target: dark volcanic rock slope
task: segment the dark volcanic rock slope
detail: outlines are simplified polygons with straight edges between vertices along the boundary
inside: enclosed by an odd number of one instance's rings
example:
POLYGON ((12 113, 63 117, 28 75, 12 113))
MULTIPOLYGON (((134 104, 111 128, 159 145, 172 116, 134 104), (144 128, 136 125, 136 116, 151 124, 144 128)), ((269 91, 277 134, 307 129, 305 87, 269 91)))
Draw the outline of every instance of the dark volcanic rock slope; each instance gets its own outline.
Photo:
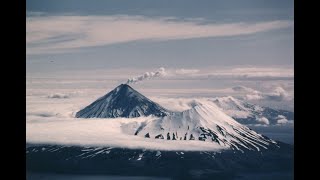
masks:
POLYGON ((106 147, 87 147, 73 146, 45 145, 31 146, 26 148, 26 158, 27 172, 48 172, 78 174, 103 174, 127 176, 146 176, 167 177, 171 179, 234 179, 243 173, 266 174, 273 173, 272 179, 288 179, 292 179, 293 169, 293 147, 280 143, 281 148, 270 149, 259 152, 255 151, 245 151, 244 153, 237 151, 226 151, 218 152, 204 151, 200 152, 192 151, 164 151, 136 149, 129 149, 106 147), (281 173, 287 174, 284 178, 281 176, 276 176, 281 173))
POLYGON ((88 106, 76 113, 76 118, 109 118, 124 117, 131 118, 136 117, 153 115, 158 117, 162 117, 170 114, 170 112, 156 103, 152 101, 135 90, 126 84, 121 84, 113 90, 104 96, 98 99, 88 106))

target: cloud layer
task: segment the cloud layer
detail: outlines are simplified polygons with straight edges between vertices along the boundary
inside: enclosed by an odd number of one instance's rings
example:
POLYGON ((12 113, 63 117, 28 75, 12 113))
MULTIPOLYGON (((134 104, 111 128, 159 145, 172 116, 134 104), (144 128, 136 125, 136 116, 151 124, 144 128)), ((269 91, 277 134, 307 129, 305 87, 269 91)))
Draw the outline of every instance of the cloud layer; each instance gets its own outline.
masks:
POLYGON ((26 24, 26 36, 27 54, 56 53, 69 51, 75 48, 89 47, 98 46, 142 40, 150 40, 157 41, 179 39, 185 39, 207 37, 220 37, 244 35, 290 27, 294 24, 292 21, 281 20, 261 22, 251 23, 242 22, 223 24, 209 24, 198 20, 190 21, 180 21, 175 18, 151 18, 140 16, 128 16, 124 15, 112 16, 77 16, 73 15, 63 16, 50 16, 43 15, 39 16, 28 16, 26 24))
MULTIPOLYGON (((106 119, 78 119, 49 117, 44 120, 43 117, 29 117, 29 120, 26 125, 26 142, 31 143, 48 143, 72 145, 95 146, 102 146, 121 147, 135 149, 171 150, 192 151, 219 151, 225 148, 212 142, 192 141, 170 141, 158 139, 159 140, 149 139, 127 134, 123 132, 121 127, 128 122, 128 118, 106 119)), ((140 122, 153 118, 149 117, 142 117, 138 118, 131 118, 129 122, 140 122)))
POLYGON ((288 92, 281 87, 280 86, 275 88, 272 92, 261 92, 257 90, 243 86, 236 86, 231 89, 237 92, 240 92, 247 93, 244 97, 244 99, 249 100, 263 100, 278 101, 287 100, 291 100, 291 97, 290 97, 288 92))
MULTIPOLYGON (((293 80, 294 76, 293 67, 279 67, 275 68, 265 67, 241 67, 236 68, 228 67, 213 68, 201 69, 188 69, 180 68, 182 69, 170 68, 164 68, 162 67, 157 70, 153 72, 146 72, 142 75, 129 79, 127 83, 132 83, 155 77, 170 79, 195 79, 199 80, 204 79, 222 79, 245 80, 262 80, 260 81, 267 80, 293 80)), ((256 90, 241 86, 235 87, 234 91, 240 91, 253 92, 256 90)), ((282 88, 278 88, 275 93, 284 93, 282 88)), ((254 92, 258 93, 258 91, 254 92)), ((272 96, 272 94, 269 95, 272 96)))

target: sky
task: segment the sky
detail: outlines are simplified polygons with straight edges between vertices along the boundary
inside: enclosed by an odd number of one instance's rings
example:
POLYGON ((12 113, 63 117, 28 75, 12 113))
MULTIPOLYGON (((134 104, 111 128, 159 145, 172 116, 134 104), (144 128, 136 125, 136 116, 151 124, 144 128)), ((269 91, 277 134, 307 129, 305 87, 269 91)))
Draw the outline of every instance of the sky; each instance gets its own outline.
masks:
MULTIPOLYGON (((188 96, 208 96, 241 95, 238 93, 222 90, 240 86, 254 90, 244 93, 243 97, 251 97, 251 100, 259 100, 258 103, 279 108, 293 110, 294 66, 294 27, 293 0, 226 0, 222 1, 210 0, 164 0, 160 1, 140 0, 107 0, 103 1, 95 0, 27 0, 26 19, 26 50, 27 88, 36 88, 44 86, 40 79, 51 78, 73 82, 73 88, 80 89, 79 84, 86 87, 112 89, 120 83, 125 83, 128 79, 137 78, 149 72, 156 72, 160 68, 166 69, 162 75, 154 78, 145 78, 146 80, 131 85, 148 95, 156 94, 169 96, 183 96, 188 89, 188 96), (279 88, 285 92, 287 98, 282 98, 276 100, 268 99, 266 94, 276 93, 282 97, 279 88), (256 89, 260 93, 253 93, 256 89)), ((66 83, 60 83, 59 87, 65 88, 66 83)))

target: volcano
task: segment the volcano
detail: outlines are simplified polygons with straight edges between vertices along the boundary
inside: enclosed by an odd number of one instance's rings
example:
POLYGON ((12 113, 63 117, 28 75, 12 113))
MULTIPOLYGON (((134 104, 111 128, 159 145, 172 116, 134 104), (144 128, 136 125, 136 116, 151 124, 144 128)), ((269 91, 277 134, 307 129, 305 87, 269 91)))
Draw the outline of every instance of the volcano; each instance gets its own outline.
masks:
POLYGON ((113 118, 122 117, 131 118, 143 116, 147 116, 152 115, 158 117, 163 117, 169 115, 170 111, 162 107, 158 104, 152 101, 146 97, 135 90, 127 84, 121 84, 110 92, 95 101, 83 109, 76 113, 76 118, 113 118))

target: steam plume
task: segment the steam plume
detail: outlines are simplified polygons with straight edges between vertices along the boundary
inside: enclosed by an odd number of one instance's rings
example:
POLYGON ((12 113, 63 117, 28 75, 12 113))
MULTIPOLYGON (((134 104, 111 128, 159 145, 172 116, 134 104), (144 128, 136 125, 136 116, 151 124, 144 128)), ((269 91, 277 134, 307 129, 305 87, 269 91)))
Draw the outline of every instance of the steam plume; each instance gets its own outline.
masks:
POLYGON ((126 84, 130 84, 140 82, 147 79, 151 79, 152 78, 165 76, 166 74, 165 68, 162 67, 157 70, 158 71, 152 72, 145 72, 143 75, 129 79, 127 80, 126 84))

